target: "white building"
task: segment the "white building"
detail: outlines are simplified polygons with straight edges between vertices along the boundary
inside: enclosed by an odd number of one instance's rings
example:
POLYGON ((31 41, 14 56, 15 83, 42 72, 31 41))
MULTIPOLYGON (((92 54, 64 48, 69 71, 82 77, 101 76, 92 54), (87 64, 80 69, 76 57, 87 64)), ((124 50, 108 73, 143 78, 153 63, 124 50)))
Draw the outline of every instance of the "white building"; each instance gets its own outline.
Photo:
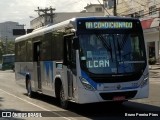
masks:
POLYGON ((4 41, 9 40, 7 41, 16 40, 14 39, 18 36, 13 36, 13 29, 24 29, 24 25, 20 25, 18 24, 20 23, 16 22, 9 21, 7 22, 0 23, 0 40, 4 41))
POLYGON ((157 60, 157 62, 160 62, 160 35, 159 18, 157 17, 153 17, 155 18, 149 18, 145 20, 143 20, 141 21, 144 33, 144 37, 147 45, 147 49, 148 57, 150 58, 155 57, 157 60))
MULTIPOLYGON (((86 9, 80 12, 63 12, 55 13, 53 19, 53 24, 55 24, 66 20, 69 19, 76 17, 80 17, 95 16, 104 16, 104 10, 102 6, 103 5, 97 4, 89 4, 84 8, 86 9)), ((31 29, 36 29, 42 26, 46 23, 47 24, 49 23, 50 19, 48 16, 46 22, 44 17, 38 17, 34 19, 30 22, 31 29)))

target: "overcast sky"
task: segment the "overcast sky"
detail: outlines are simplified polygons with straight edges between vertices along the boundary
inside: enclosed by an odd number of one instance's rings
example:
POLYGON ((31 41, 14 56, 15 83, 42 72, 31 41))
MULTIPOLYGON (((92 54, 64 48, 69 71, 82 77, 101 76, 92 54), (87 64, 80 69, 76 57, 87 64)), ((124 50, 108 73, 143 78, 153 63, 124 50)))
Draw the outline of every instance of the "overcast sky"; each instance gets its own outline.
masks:
MULTIPOLYGON (((43 8, 52 6, 52 7, 56 9, 55 13, 56 12, 77 12, 82 11, 87 4, 87 3, 91 3, 94 4, 99 2, 96 0, 0 0, 0 24, 1 22, 10 21, 18 22, 21 24, 25 24, 27 29, 29 25, 29 21, 33 19, 33 18, 28 17, 30 16, 37 17, 38 15, 34 10, 38 9, 36 8, 38 7, 43 8)), ((100 0, 101 2, 103 1, 101 0, 100 0)))

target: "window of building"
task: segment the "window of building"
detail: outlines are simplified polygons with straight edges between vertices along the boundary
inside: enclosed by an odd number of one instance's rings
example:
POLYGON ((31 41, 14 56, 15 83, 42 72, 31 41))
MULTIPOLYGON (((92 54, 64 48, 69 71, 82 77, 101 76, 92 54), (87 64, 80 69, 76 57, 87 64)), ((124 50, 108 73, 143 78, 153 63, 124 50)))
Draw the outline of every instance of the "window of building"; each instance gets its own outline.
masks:
POLYGON ((97 12, 102 12, 102 7, 96 7, 95 10, 97 12))
POLYGON ((150 7, 149 8, 149 15, 153 15, 156 14, 156 6, 155 5, 150 7))

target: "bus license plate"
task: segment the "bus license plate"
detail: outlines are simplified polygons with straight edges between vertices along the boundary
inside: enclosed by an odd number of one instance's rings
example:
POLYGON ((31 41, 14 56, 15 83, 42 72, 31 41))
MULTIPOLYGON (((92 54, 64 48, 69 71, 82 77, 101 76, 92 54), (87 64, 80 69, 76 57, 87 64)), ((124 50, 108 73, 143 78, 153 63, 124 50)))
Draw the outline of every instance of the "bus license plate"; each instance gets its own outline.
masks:
POLYGON ((113 97, 114 102, 115 101, 118 101, 125 100, 125 96, 117 96, 113 97))

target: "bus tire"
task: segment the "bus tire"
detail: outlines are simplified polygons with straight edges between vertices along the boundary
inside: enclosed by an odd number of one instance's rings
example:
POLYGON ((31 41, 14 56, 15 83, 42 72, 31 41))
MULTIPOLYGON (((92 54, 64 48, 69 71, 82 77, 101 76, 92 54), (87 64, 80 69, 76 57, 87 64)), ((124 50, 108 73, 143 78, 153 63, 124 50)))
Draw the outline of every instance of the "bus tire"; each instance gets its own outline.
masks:
POLYGON ((65 99, 65 96, 63 86, 61 85, 59 94, 60 106, 65 109, 69 108, 68 107, 68 100, 65 99))
POLYGON ((27 94, 31 99, 34 95, 34 94, 31 87, 31 82, 28 78, 26 81, 27 94))

